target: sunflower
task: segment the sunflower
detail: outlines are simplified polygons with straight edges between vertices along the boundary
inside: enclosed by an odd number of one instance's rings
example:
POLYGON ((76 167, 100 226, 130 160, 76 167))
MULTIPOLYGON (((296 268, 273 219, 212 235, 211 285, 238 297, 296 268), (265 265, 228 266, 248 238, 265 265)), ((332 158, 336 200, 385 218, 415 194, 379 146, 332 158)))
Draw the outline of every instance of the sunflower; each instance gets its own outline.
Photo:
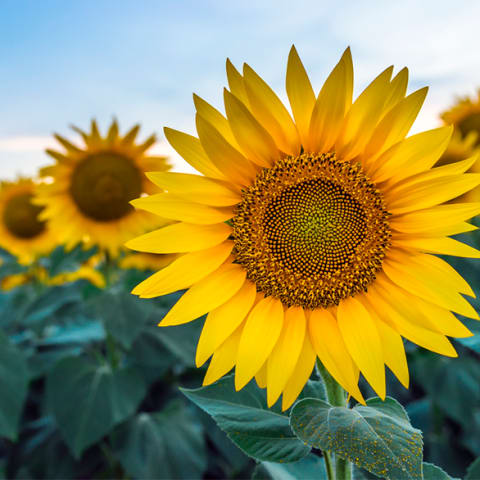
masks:
POLYGON ((20 264, 28 264, 35 260, 38 256, 49 253, 57 244, 56 237, 44 221, 39 219, 43 209, 33 203, 37 186, 31 179, 21 178, 14 182, 1 182, 0 187, 0 246, 16 256, 20 264))
POLYGON ((77 146, 59 135, 54 136, 64 148, 64 153, 47 149, 48 154, 56 160, 56 164, 42 169, 42 175, 50 178, 51 182, 44 185, 39 189, 37 203, 46 206, 41 216, 42 220, 47 220, 69 248, 81 242, 86 246, 96 245, 115 257, 127 239, 163 224, 156 216, 146 212, 135 211, 128 202, 134 198, 146 193, 159 192, 144 176, 144 172, 150 170, 166 171, 170 167, 165 157, 151 156, 147 155, 147 151, 155 142, 155 135, 151 136, 141 144, 135 142, 140 126, 136 125, 122 137, 119 133, 118 122, 113 121, 105 138, 100 135, 96 122, 92 120, 90 133, 86 133, 76 127, 72 128, 81 135, 84 143, 83 147, 77 146))
POLYGON ((462 137, 466 137, 472 131, 478 133, 475 142, 478 146, 480 143, 480 89, 478 89, 476 98, 465 97, 459 98, 455 104, 448 110, 442 113, 441 116, 442 120, 447 124, 453 124, 456 130, 462 137))
POLYGON ((288 61, 285 86, 294 118, 269 86, 246 64, 242 74, 227 60, 228 89, 224 89, 225 116, 195 95, 197 137, 166 128, 165 133, 172 146, 202 175, 160 172, 147 175, 164 193, 133 200, 134 206, 177 222, 126 243, 132 249, 154 253, 182 253, 178 259, 137 286, 132 293, 147 298, 189 288, 158 325, 180 325, 207 314, 195 357, 198 367, 212 357, 203 384, 211 384, 235 366, 235 387, 241 390, 254 376, 259 386, 267 388, 268 405, 273 405, 282 394, 282 409, 290 407, 310 376, 317 357, 339 384, 361 403, 365 402, 358 386, 360 371, 381 398, 386 396, 385 363, 406 388, 409 377, 402 336, 439 354, 457 356, 447 336, 466 337, 472 334, 451 312, 478 319, 477 313, 461 294, 474 295, 470 286, 448 263, 433 254, 479 257, 478 251, 447 236, 473 229, 466 221, 480 212, 480 203, 441 205, 480 184, 480 174, 464 174, 476 159, 472 158, 441 167, 432 168, 447 146, 453 129, 445 126, 405 138, 422 105, 427 91, 425 87, 406 96, 408 73, 404 68, 392 79, 393 66, 380 73, 352 103, 353 71, 351 52, 347 49, 316 96, 296 50, 292 48, 288 61))
MULTIPOLYGON (((448 165, 462 160, 469 157, 476 156, 480 153, 480 146, 476 146, 478 136, 477 132, 473 131, 469 132, 464 138, 458 131, 454 131, 447 148, 438 161, 437 160, 436 166, 448 165)), ((474 202, 480 200, 480 186, 465 193, 453 201, 457 202, 474 202)), ((468 173, 480 173, 480 161, 478 160, 469 168, 468 173)))

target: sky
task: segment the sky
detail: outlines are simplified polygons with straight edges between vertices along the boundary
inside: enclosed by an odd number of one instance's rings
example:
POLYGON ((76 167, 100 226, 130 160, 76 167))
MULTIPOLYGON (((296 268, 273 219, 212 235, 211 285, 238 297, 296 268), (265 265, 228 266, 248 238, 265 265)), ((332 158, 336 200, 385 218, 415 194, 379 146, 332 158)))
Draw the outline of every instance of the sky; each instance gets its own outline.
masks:
POLYGON ((410 71, 410 92, 427 84, 431 91, 412 131, 428 129, 439 124, 438 114, 450 106, 458 96, 472 95, 480 85, 480 56, 478 52, 478 19, 480 15, 480 1, 387 0, 379 1, 263 0, 236 2, 225 0, 41 0, 0 0, 0 179, 12 179, 19 175, 34 175, 38 167, 51 163, 43 149, 56 146, 51 134, 58 132, 75 141, 77 137, 68 125, 87 128, 91 118, 95 116, 104 132, 113 117, 117 118, 123 131, 140 121, 144 137, 156 132, 159 140, 153 151, 172 155, 176 171, 189 171, 164 140, 163 127, 168 126, 194 134, 193 91, 222 110, 222 88, 226 84, 225 61, 228 56, 239 69, 246 61, 286 100, 284 83, 287 57, 291 45, 295 44, 317 92, 346 47, 351 46, 355 71, 355 94, 359 93, 380 71, 393 63, 397 72, 406 65, 410 71))

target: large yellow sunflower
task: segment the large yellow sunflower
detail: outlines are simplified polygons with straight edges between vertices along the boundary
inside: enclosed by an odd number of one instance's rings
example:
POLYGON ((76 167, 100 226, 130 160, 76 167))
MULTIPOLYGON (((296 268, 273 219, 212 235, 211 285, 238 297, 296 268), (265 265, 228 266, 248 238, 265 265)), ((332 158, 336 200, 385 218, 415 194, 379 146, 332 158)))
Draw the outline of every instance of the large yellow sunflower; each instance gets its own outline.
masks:
POLYGON ((57 161, 54 165, 42 169, 42 176, 51 177, 51 182, 44 185, 39 189, 38 204, 46 206, 40 218, 48 221, 69 248, 81 242, 88 246, 97 245, 114 257, 127 239, 163 224, 161 220, 151 213, 135 211, 128 202, 134 198, 146 193, 152 193, 160 191, 146 179, 144 172, 151 170, 166 171, 170 167, 165 157, 148 155, 147 151, 155 142, 154 134, 141 144, 136 143, 139 125, 135 126, 122 137, 119 133, 117 122, 113 121, 105 138, 100 135, 96 122, 92 120, 89 134, 73 126, 81 136, 85 144, 80 148, 59 135, 54 136, 65 149, 63 153, 47 149, 48 154, 57 161))
POLYGON ((478 133, 475 141, 477 145, 480 144, 480 90, 478 90, 476 98, 465 97, 459 98, 453 106, 448 110, 442 113, 441 117, 446 124, 453 124, 456 130, 462 137, 466 137, 472 131, 478 133))
POLYGON ((161 269, 169 265, 178 256, 174 254, 166 254, 168 255, 161 254, 143 253, 131 252, 123 257, 119 262, 119 267, 123 269, 135 269, 143 271, 153 271, 161 269))
POLYGON ((14 182, 1 182, 0 187, 0 246, 16 256, 21 264, 30 264, 37 256, 49 253, 57 245, 56 238, 52 231, 44 221, 38 219, 42 212, 42 208, 32 203, 35 194, 36 184, 30 179, 22 178, 14 182))
POLYGON ((408 74, 405 68, 392 79, 392 66, 384 70, 352 103, 353 73, 351 54, 348 48, 316 96, 294 47, 288 58, 286 89, 294 118, 267 84, 246 64, 241 75, 227 60, 228 89, 224 91, 226 117, 195 95, 197 138, 168 128, 164 130, 170 143, 201 175, 162 172, 149 174, 149 178, 166 192, 132 201, 136 207, 178 222, 126 243, 132 249, 156 253, 183 253, 178 259, 137 286, 132 293, 147 298, 189 288, 160 323, 161 327, 186 323, 208 313, 198 345, 196 363, 200 366, 211 357, 204 383, 211 384, 235 366, 235 386, 239 390, 255 376, 259 385, 266 388, 269 406, 282 395, 282 407, 288 409, 303 388, 318 358, 339 384, 360 402, 365 402, 357 385, 360 371, 381 398, 385 398, 385 363, 406 387, 410 379, 401 336, 448 357, 457 355, 448 338, 472 335, 451 311, 473 318, 479 317, 462 294, 473 295, 471 287, 448 263, 433 254, 479 257, 478 251, 447 236, 472 229, 466 220, 480 213, 480 203, 441 205, 480 184, 480 174, 463 174, 474 163, 475 157, 442 167, 432 168, 447 146, 452 132, 451 127, 442 127, 405 138, 422 105, 427 91, 425 87, 406 96, 408 74))

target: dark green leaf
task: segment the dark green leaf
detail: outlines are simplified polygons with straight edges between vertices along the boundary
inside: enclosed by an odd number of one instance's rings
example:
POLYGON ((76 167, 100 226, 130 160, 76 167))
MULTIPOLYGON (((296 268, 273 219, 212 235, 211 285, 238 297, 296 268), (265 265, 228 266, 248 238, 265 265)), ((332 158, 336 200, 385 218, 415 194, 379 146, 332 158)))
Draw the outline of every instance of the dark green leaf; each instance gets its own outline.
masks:
POLYGON ((74 323, 63 326, 53 325, 46 330, 46 336, 38 342, 38 345, 44 346, 53 345, 78 344, 96 342, 102 341, 105 337, 105 332, 103 326, 97 321, 88 320, 81 324, 74 323))
POLYGON ((135 370, 129 369, 112 370, 108 365, 98 366, 83 358, 75 357, 62 360, 50 372, 47 379, 47 402, 50 410, 53 414, 64 438, 74 455, 77 459, 85 449, 110 432, 112 428, 134 413, 147 391, 143 380, 135 370))
POLYGON ((422 478, 422 433, 412 427, 404 410, 394 399, 388 397, 384 402, 378 398, 367 400, 367 406, 357 406, 352 409, 341 407, 333 407, 322 400, 312 399, 302 400, 295 405, 291 413, 291 423, 293 430, 297 436, 311 446, 330 451, 381 477, 397 480, 422 478))
POLYGON ((152 304, 147 300, 140 299, 124 291, 110 291, 98 296, 95 302, 97 312, 104 324, 107 331, 123 346, 128 349, 144 327, 146 321, 152 313, 152 304))
POLYGON ((127 472, 135 478, 148 479, 170 479, 201 478, 206 468, 206 456, 204 440, 202 430, 182 403, 175 401, 166 406, 161 412, 153 413, 141 413, 120 426, 112 435, 114 453, 127 472))
POLYGON ((48 257, 44 257, 41 261, 42 265, 46 268, 50 276, 54 276, 61 273, 76 271, 80 265, 87 261, 91 256, 95 254, 97 250, 96 247, 86 250, 80 246, 78 246, 68 251, 65 250, 63 246, 58 246, 48 257))
POLYGON ((423 480, 452 480, 452 478, 444 471, 439 467, 430 463, 423 462, 423 480))
POLYGON ((4 338, 0 345, 0 436, 5 437, 13 441, 17 439, 18 426, 27 392, 29 379, 29 374, 26 360, 22 352, 15 347, 8 344, 4 338))
POLYGON ((467 473, 464 480, 479 480, 480 478, 480 457, 479 457, 472 463, 470 465, 467 470, 467 473))
POLYGON ((262 462, 262 466, 268 475, 269 476, 258 476, 258 478, 265 478, 273 480, 305 480, 309 479, 322 480, 327 480, 327 474, 323 457, 320 457, 310 453, 308 456, 296 462, 286 464, 269 462, 262 462))
POLYGON ((278 462, 291 462, 298 461, 309 453, 310 449, 294 436, 289 426, 288 417, 268 408, 264 391, 258 388, 253 381, 240 391, 235 393, 233 376, 227 376, 210 386, 191 390, 182 389, 183 393, 191 400, 213 417, 220 428, 225 431, 231 440, 248 455, 259 460, 278 462))

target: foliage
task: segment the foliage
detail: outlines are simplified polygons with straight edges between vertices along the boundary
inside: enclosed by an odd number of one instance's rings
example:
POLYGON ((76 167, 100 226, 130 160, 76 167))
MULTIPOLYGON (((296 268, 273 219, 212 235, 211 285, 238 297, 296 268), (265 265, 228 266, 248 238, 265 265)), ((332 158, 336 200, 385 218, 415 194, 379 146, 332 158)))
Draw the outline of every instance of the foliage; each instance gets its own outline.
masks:
MULTIPOLYGON (((399 400, 370 398, 366 405, 332 406, 327 402, 324 385, 316 373, 294 406, 283 413, 278 403, 268 410, 264 391, 253 382, 237 393, 230 375, 207 387, 200 387, 205 370, 195 368, 193 359, 203 320, 176 327, 160 328, 156 326, 180 294, 142 301, 129 294, 131 288, 149 273, 118 269, 116 265, 103 261, 98 266, 109 282, 102 290, 84 280, 53 286, 34 275, 18 287, 0 294, 0 390, 0 433, 1 439, 0 474, 10 478, 243 478, 282 480, 327 478, 327 467, 321 449, 354 462, 354 480, 378 478, 439 480, 480 478, 480 368, 480 323, 463 319, 477 335, 454 341, 460 358, 444 358, 407 343, 411 380, 410 390, 406 390, 388 373, 388 393, 399 400)), ((57 249, 47 258, 43 258, 39 266, 50 275, 73 271, 96 252, 57 249)), ((5 252, 1 251, 0 279, 29 272, 5 252)), ((480 276, 471 263, 466 260, 454 264, 469 280, 476 291, 480 294, 480 276)), ((361 388, 366 398, 374 394, 362 380, 361 388)))

